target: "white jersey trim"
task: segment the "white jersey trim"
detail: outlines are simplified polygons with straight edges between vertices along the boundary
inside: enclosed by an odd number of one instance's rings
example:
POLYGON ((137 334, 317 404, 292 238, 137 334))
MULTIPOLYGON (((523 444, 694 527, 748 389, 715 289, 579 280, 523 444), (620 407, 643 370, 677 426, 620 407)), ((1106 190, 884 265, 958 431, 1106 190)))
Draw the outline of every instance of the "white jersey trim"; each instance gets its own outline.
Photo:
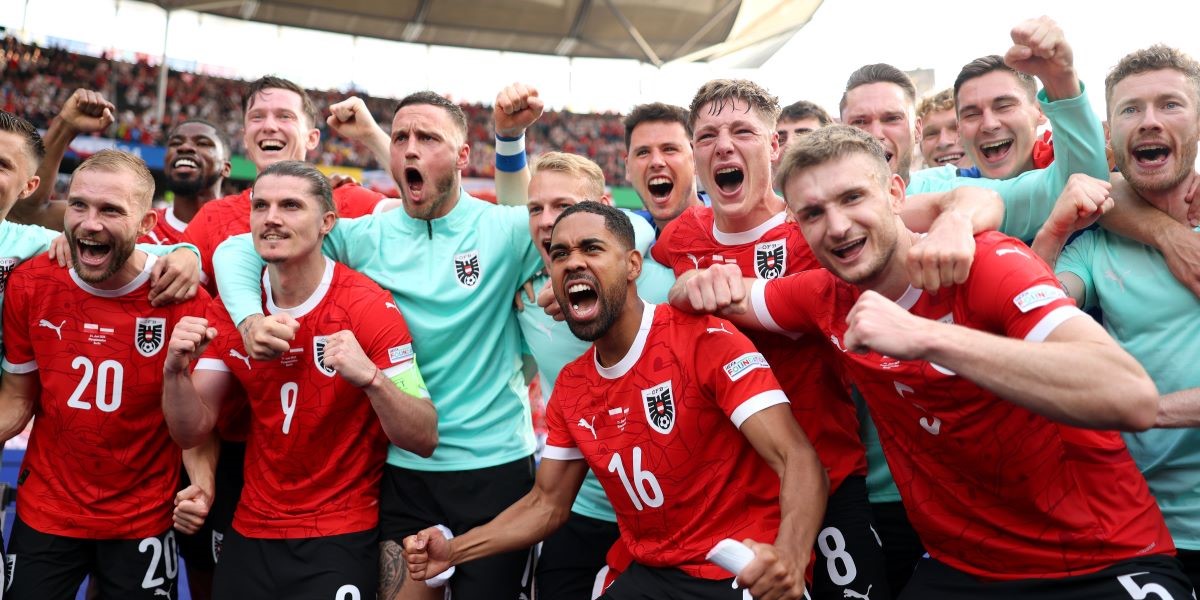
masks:
POLYGON ((174 204, 164 210, 164 219, 169 226, 181 233, 185 231, 188 225, 188 223, 177 217, 174 211, 174 204))
POLYGON ((384 376, 390 379, 407 371, 411 370, 416 361, 411 359, 402 363, 385 368, 381 370, 384 376))
POLYGON ((1025 341, 1036 342, 1042 342, 1061 324, 1070 319, 1079 316, 1086 316, 1086 313, 1074 306, 1060 306, 1047 314, 1035 325, 1025 337, 1025 341))
POLYGON ((598 356, 593 348, 593 361, 598 373, 606 379, 617 379, 628 373, 640 358, 644 349, 648 335, 653 323, 655 307, 656 305, 644 301, 644 308, 639 330, 627 354, 618 362, 611 367, 603 367, 598 361, 598 356))
POLYGON ((0 362, 0 366, 7 372, 15 374, 24 374, 33 372, 39 369, 36 360, 32 360, 25 363, 16 364, 12 363, 6 357, 0 362))
POLYGON ((785 394, 779 389, 775 389, 760 393, 742 402, 730 415, 730 419, 736 427, 740 428, 747 419, 757 413, 767 408, 780 404, 788 404, 789 401, 785 394))
POLYGON ((121 297, 135 290, 148 280, 153 266, 159 260, 157 256, 135 249, 134 252, 142 252, 146 258, 142 271, 122 287, 111 290, 96 288, 81 279, 73 267, 69 271, 71 279, 84 291, 95 296, 110 298, 121 297))
POLYGON ((731 233, 726 233, 719 230, 716 223, 715 218, 713 224, 712 231, 714 239, 720 244, 726 246, 732 246, 758 242, 763 235, 770 230, 782 224, 786 221, 786 211, 781 211, 763 223, 747 231, 731 233))
POLYGON ((912 308, 921 297, 923 290, 909 286, 903 294, 896 300, 895 299, 896 304, 908 311, 912 308))
POLYGON ((751 309, 753 313, 758 319, 765 329, 772 332, 784 335, 792 339, 799 339, 803 334, 786 330, 779 326, 771 314, 767 305, 765 296, 768 283, 774 280, 760 279, 755 279, 751 286, 751 309))
POLYGON ((296 307, 288 308, 281 308, 275 304, 268 271, 264 271, 262 280, 263 288, 266 292, 267 312, 272 315, 282 313, 286 313, 297 319, 301 318, 316 308, 328 293, 334 270, 334 260, 324 256, 325 264, 325 270, 321 280, 311 296, 296 307))
POLYGON ((198 358, 196 363, 195 370, 204 370, 224 372, 232 372, 230 368, 222 360, 209 357, 198 358))
POLYGON ((543 451, 542 458, 546 459, 567 461, 568 460, 583 460, 584 456, 578 448, 568 448, 546 445, 543 451))

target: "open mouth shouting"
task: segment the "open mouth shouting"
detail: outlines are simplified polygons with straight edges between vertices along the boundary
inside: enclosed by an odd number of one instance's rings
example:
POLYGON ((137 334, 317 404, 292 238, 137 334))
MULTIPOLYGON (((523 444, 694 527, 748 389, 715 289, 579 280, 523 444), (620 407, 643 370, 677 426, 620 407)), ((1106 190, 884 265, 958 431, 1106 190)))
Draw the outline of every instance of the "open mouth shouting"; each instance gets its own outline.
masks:
POLYGON ((175 175, 180 176, 185 176, 198 173, 200 169, 200 165, 194 158, 188 157, 180 157, 170 164, 175 175))
POLYGON ((987 162, 991 164, 999 163, 1007 158, 1012 148, 1014 141, 1013 137, 981 144, 978 146, 980 156, 987 162))
POLYGON ((567 281, 565 286, 569 303, 566 312, 574 322, 585 322, 593 319, 599 314, 599 297, 594 279, 586 276, 579 276, 567 281))
POLYGON ((76 256, 81 264, 92 269, 103 267, 112 254, 113 248, 111 244, 103 243, 90 239, 76 239, 75 244, 76 256))
POLYGON ((740 189, 745 179, 745 172, 739 167, 731 166, 717 169, 714 175, 714 182, 721 192, 727 195, 732 195, 740 189))
POLYGON ((1172 153, 1169 146, 1160 142, 1144 142, 1136 145, 1132 148, 1131 153, 1134 161, 1139 168, 1149 170, 1156 169, 1166 164, 1172 153))
POLYGON ((830 248, 830 253, 842 262, 851 262, 859 256, 865 246, 866 241, 866 237, 864 236, 854 240, 837 245, 830 248))
POLYGON ((422 174, 416 167, 406 167, 403 172, 403 184, 408 194, 408 198, 413 201, 421 201, 423 189, 425 181, 422 174))
POLYGON ((647 183, 647 188, 653 201, 659 204, 665 203, 669 198, 674 187, 674 183, 669 177, 662 175, 656 175, 651 177, 647 183))
POLYGON ((257 147, 264 153, 270 155, 281 153, 286 149, 287 144, 284 140, 274 139, 266 139, 258 141, 257 147))

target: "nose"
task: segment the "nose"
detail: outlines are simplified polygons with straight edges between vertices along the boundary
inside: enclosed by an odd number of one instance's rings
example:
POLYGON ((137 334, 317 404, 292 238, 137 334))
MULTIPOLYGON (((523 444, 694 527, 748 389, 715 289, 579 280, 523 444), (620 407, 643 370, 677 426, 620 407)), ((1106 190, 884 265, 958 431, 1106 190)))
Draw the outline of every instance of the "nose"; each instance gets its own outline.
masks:
POLYGON ((944 128, 939 132, 938 147, 947 147, 956 145, 959 140, 958 132, 949 128, 944 128))
POLYGON ((837 239, 841 239, 845 237, 851 228, 851 221, 838 207, 827 207, 825 218, 827 225, 827 231, 830 238, 837 239))
POLYGON ((981 119, 980 126, 982 130, 991 131, 1000 128, 1000 123, 994 112, 989 109, 984 109, 981 114, 981 119))
POLYGON ((1157 109, 1152 106, 1147 106, 1142 113, 1142 118, 1139 124, 1139 131, 1156 130, 1162 130, 1162 123, 1157 113, 1157 109))
POLYGON ((721 129, 715 136, 715 144, 714 149, 717 155, 721 156, 729 154, 733 152, 732 136, 727 129, 721 129))
POLYGON ((665 163, 664 154, 658 149, 652 149, 650 153, 650 161, 649 165, 651 169, 658 167, 665 167, 665 163))
POLYGON ((267 209, 264 221, 266 224, 277 225, 281 223, 281 213, 279 207, 274 204, 270 204, 267 209))
POLYGON ((885 140, 884 132, 882 123, 878 120, 872 120, 859 126, 859 128, 867 133, 877 140, 881 142, 885 140))

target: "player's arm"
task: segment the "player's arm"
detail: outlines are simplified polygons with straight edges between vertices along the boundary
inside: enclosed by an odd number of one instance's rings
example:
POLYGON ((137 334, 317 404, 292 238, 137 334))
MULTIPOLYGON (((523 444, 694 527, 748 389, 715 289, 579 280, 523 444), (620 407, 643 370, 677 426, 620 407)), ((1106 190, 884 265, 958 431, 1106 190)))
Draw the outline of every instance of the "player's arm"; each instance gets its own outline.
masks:
MULTIPOLYGON (((1113 207, 1110 183, 1082 174, 1074 174, 1059 197, 1051 214, 1034 239, 1031 248, 1040 258, 1053 268, 1057 263, 1065 244, 1073 233, 1091 226, 1102 215, 1113 207)), ((1058 278, 1064 291, 1081 306, 1085 303, 1085 285, 1080 277, 1068 271, 1056 269, 1058 278)))
POLYGON ((15 373, 6 368, 0 380, 0 445, 24 430, 33 415, 34 409, 41 390, 39 375, 36 370, 24 373, 15 373))
MULTIPOLYGON (((774 546, 785 551, 785 556, 793 562, 794 581, 777 583, 778 588, 798 588, 803 586, 803 576, 814 541, 823 519, 828 493, 828 479, 824 468, 809 441, 796 422, 787 404, 777 404, 754 414, 741 424, 740 430, 780 479, 780 496, 781 522, 774 546)), ((739 580, 750 586, 751 593, 757 597, 767 588, 772 574, 771 560, 764 558, 763 549, 752 546, 758 557, 742 571, 739 580), (761 584, 751 583, 763 578, 761 584)))
POLYGON ((33 193, 14 204, 7 217, 15 222, 27 224, 34 224, 61 231, 64 225, 65 203, 50 201, 60 165, 72 140, 79 134, 104 131, 114 120, 115 106, 97 92, 80 88, 76 90, 68 99, 57 116, 52 121, 43 139, 45 155, 37 171, 41 183, 33 193))
POLYGON ((497 200, 501 205, 522 206, 528 203, 528 186, 531 176, 527 163, 525 132, 543 113, 544 103, 535 88, 526 84, 514 83, 502 89, 498 94, 493 107, 493 123, 496 134, 495 155, 495 184, 497 200))
POLYGON ((353 141, 364 144, 381 167, 387 168, 390 163, 390 137, 375 120, 363 100, 356 96, 352 96, 329 106, 330 114, 326 121, 329 127, 336 133, 353 141))
POLYGON ((386 374, 366 355, 352 332, 344 330, 327 336, 324 360, 326 365, 332 368, 343 378, 366 393, 390 441, 398 447, 424 457, 430 456, 438 444, 437 414, 413 359, 392 369, 386 374))
POLYGON ((905 261, 913 287, 932 291, 964 282, 969 274, 975 248, 974 234, 998 228, 1004 216, 1004 203, 995 191, 971 186, 965 186, 944 192, 914 195, 906 198, 901 216, 910 229, 929 233, 912 246, 905 261))
POLYGON ((1154 428, 1181 428, 1200 427, 1200 388, 1192 388, 1163 395, 1160 399, 1158 412, 1154 428))
POLYGON ((546 538, 565 523, 588 468, 582 459, 559 459, 544 457, 538 468, 534 488, 527 494, 489 522, 447 541, 436 528, 426 529, 403 540, 403 550, 409 573, 414 580, 421 581, 434 577, 452 566, 480 558, 528 547, 546 538))
POLYGON ((175 529, 187 534, 194 534, 204 523, 215 496, 215 474, 220 448, 220 438, 214 433, 210 433, 205 441, 196 447, 183 450, 182 461, 190 482, 189 486, 176 494, 173 518, 175 529))
MULTIPOLYGON (((1171 273, 1195 295, 1200 296, 1200 238, 1192 228, 1152 206, 1139 196, 1120 174, 1113 174, 1111 178, 1112 188, 1112 197, 1115 202, 1113 209, 1100 220, 1101 226, 1122 236, 1150 246, 1160 251, 1171 273)), ((1193 190, 1200 177, 1193 173, 1193 190)), ((1193 200, 1193 204, 1200 204, 1200 200, 1193 200)))
POLYGON ((1065 306, 1054 310, 1067 312, 1047 314, 1040 326, 1054 327, 1048 334, 1033 330, 1033 341, 1014 339, 960 326, 916 317, 876 292, 864 292, 846 319, 850 325, 843 339, 847 349, 861 351, 868 349, 904 360, 926 360, 951 370, 1003 398, 1049 418, 1072 425, 1100 429, 1143 430, 1153 425, 1159 399, 1156 388, 1142 367, 1113 341, 1096 322, 1074 307, 1065 306), (1036 337, 1045 336, 1039 344, 1036 337))
POLYGON ((668 301, 674 308, 695 313, 714 314, 731 321, 740 328, 758 330, 768 329, 752 306, 750 291, 756 280, 744 277, 737 265, 715 264, 706 269, 695 269, 685 272, 678 277, 668 293, 668 301))
POLYGON ((159 257, 151 271, 149 296, 152 306, 163 306, 189 300, 195 296, 198 290, 201 277, 201 264, 199 251, 194 245, 187 243, 172 245, 140 244, 137 248, 159 257))
POLYGON ((217 422, 220 411, 221 400, 229 390, 233 380, 230 372, 205 369, 192 372, 191 366, 217 334, 216 330, 208 326, 208 320, 199 317, 185 316, 176 324, 167 348, 168 353, 164 363, 163 410, 165 419, 172 438, 184 449, 195 447, 207 442, 217 422))

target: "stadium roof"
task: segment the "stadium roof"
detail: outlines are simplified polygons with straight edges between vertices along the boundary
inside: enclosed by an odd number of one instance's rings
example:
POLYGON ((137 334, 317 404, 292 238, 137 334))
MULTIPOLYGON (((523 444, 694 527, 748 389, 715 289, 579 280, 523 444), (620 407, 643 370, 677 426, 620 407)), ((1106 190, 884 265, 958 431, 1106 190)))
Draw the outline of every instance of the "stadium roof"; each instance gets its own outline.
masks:
POLYGON ((454 46, 560 56, 634 59, 657 65, 673 61, 706 61, 737 53, 744 66, 758 66, 807 22, 823 0, 337 0, 150 0, 166 10, 183 9, 260 22, 413 43, 454 46))

